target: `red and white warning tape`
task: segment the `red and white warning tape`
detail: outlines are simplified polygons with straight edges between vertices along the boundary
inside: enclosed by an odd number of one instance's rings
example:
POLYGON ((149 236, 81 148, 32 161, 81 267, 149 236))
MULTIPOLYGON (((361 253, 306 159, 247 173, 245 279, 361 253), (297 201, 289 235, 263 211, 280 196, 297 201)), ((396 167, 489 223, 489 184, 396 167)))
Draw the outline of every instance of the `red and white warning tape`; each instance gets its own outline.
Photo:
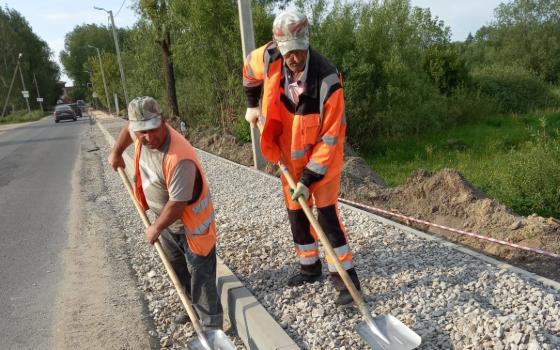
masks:
POLYGON ((512 247, 523 250, 528 251, 547 256, 556 258, 560 258, 560 254, 550 252, 534 248, 527 247, 501 240, 469 232, 448 227, 411 217, 399 214, 378 208, 373 207, 341 198, 338 198, 340 202, 370 211, 381 213, 406 220, 434 227, 472 237, 512 247))

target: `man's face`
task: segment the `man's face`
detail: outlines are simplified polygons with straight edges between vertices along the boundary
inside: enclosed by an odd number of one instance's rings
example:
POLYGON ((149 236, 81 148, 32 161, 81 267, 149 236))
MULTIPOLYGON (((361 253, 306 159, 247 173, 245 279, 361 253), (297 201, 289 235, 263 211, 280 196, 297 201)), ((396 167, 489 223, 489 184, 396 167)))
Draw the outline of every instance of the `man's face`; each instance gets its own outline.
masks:
POLYGON ((287 53, 283 56, 285 63, 292 73, 297 73, 302 72, 305 68, 307 58, 308 50, 292 50, 287 53))
POLYGON ((142 131, 136 131, 135 134, 142 144, 142 145, 146 146, 151 149, 159 149, 163 144, 167 135, 167 130, 165 126, 165 122, 163 120, 159 128, 142 131))

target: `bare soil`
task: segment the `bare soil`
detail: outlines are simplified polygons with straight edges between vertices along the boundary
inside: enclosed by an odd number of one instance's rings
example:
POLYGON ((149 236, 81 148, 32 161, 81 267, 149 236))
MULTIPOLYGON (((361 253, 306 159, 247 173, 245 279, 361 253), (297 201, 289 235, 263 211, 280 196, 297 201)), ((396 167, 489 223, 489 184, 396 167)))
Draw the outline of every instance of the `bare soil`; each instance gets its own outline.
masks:
MULTIPOLYGON (((404 185, 396 187, 388 187, 383 179, 370 168, 363 159, 355 155, 351 150, 347 150, 341 183, 341 197, 368 205, 442 225, 510 242, 559 254, 560 250, 560 222, 552 218, 545 218, 534 215, 526 217, 518 215, 494 199, 490 198, 470 183, 455 169, 446 169, 434 173, 422 170, 418 170, 412 173, 404 185)), ((560 281, 559 259, 548 257, 442 230, 432 226, 418 225, 402 222, 418 229, 435 234, 462 245, 551 279, 560 281)), ((252 156, 251 145, 237 141, 235 137, 224 133, 219 130, 198 130, 189 130, 187 137, 194 146, 238 163, 252 167, 252 156)), ((270 166, 266 172, 278 174, 270 166)), ((400 221, 393 217, 388 217, 396 221, 400 221)))
POLYGON ((136 286, 136 281, 129 265, 124 230, 119 224, 104 194, 107 190, 99 174, 103 172, 103 157, 88 131, 82 138, 80 157, 73 174, 71 211, 68 226, 69 236, 67 246, 63 253, 64 267, 64 277, 59 283, 57 300, 55 300, 55 321, 53 327, 56 349, 159 349, 159 342, 148 334, 154 327, 147 313, 146 304, 136 286))

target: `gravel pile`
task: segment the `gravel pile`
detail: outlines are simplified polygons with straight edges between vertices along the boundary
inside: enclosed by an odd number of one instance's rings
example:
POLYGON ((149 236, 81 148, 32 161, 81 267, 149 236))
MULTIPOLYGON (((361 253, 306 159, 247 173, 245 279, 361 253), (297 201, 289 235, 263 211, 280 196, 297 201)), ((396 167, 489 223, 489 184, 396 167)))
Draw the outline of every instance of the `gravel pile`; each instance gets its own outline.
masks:
MULTIPOLYGON (((386 225, 357 210, 342 208, 341 214, 350 237, 355 262, 368 307, 376 314, 392 314, 423 337, 422 349, 560 349, 560 292, 442 245, 386 225)), ((304 349, 361 349, 367 347, 353 329, 363 319, 353 307, 338 307, 333 303, 336 293, 328 280, 293 288, 286 286, 287 278, 298 269, 286 212, 283 204, 279 180, 207 154, 200 152, 216 208, 219 232, 219 255, 298 344, 304 349)))
MULTIPOLYGON (((144 230, 142 222, 118 174, 105 166, 103 176, 105 185, 109 195, 108 201, 114 211, 114 215, 118 218, 120 228, 125 232, 128 249, 128 255, 133 269, 137 274, 138 287, 143 293, 148 306, 149 312, 154 324, 155 331, 150 331, 150 335, 159 340, 161 347, 165 349, 185 349, 187 343, 196 338, 196 334, 187 316, 183 306, 169 278, 155 248, 147 243, 143 235, 144 230)), ((238 349, 245 349, 241 339, 229 330, 228 334, 238 349)), ((110 149, 106 146, 102 146, 100 152, 106 156, 110 149)), ((98 137, 102 137, 98 130, 98 137)), ((153 216, 149 216, 152 221, 153 216)))

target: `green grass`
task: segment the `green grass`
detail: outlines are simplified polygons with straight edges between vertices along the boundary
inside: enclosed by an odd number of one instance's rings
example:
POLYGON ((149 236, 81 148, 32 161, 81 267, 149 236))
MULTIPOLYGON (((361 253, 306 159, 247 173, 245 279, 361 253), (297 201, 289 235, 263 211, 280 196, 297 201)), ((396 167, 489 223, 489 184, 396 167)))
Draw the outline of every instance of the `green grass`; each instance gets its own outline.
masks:
POLYGON ((392 186, 403 184, 414 170, 421 169, 436 171, 446 168, 458 169, 469 181, 492 197, 497 199, 522 214, 538 213, 542 215, 551 215, 558 216, 560 199, 557 188, 552 187, 560 184, 560 175, 549 174, 548 170, 560 160, 555 146, 560 140, 557 130, 560 129, 560 112, 541 112, 518 116, 496 116, 443 131, 412 137, 391 139, 379 141, 375 150, 365 156, 367 162, 392 186), (538 174, 548 174, 546 179, 540 178, 538 174))
POLYGON ((0 119, 0 124, 4 124, 19 123, 35 121, 41 119, 48 114, 43 112, 36 110, 29 113, 26 111, 16 111, 13 113, 0 119))

